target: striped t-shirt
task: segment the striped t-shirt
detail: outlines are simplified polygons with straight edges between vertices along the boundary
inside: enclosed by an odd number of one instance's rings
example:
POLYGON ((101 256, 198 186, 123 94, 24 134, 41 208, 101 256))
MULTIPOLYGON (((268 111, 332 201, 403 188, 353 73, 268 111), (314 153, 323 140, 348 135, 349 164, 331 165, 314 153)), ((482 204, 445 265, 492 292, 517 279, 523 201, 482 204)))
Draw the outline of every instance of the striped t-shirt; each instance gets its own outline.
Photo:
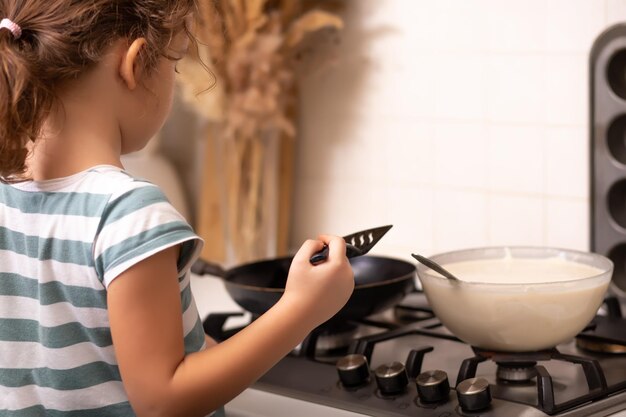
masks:
POLYGON ((167 200, 159 188, 148 182, 135 179, 121 169, 110 166, 99 166, 68 177, 47 181, 0 184, 0 417, 80 417, 119 417, 134 416, 122 383, 112 343, 107 310, 107 287, 119 274, 138 262, 168 247, 182 243, 178 267, 186 354, 205 347, 204 334, 190 288, 189 269, 199 252, 202 242, 184 219, 167 200))

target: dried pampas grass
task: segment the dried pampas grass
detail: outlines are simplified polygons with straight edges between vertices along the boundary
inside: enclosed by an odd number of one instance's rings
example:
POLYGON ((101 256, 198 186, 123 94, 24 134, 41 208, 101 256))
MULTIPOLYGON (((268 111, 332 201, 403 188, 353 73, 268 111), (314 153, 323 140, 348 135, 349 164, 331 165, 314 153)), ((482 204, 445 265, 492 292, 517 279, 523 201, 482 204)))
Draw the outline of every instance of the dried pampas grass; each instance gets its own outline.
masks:
POLYGON ((294 119, 296 103, 296 82, 298 69, 295 58, 308 35, 323 30, 338 31, 344 26, 341 18, 329 10, 321 9, 322 5, 336 7, 337 2, 304 0, 213 0, 200 2, 194 31, 198 40, 198 48, 179 64, 179 69, 183 98, 200 115, 211 123, 213 132, 217 131, 222 142, 220 148, 224 180, 226 206, 221 210, 227 215, 225 236, 236 250, 234 257, 238 262, 264 256, 258 248, 266 245, 263 228, 267 223, 266 217, 276 213, 264 213, 263 201, 276 195, 275 190, 269 190, 263 179, 267 174, 267 167, 263 163, 269 151, 268 138, 295 138, 297 133, 294 119))

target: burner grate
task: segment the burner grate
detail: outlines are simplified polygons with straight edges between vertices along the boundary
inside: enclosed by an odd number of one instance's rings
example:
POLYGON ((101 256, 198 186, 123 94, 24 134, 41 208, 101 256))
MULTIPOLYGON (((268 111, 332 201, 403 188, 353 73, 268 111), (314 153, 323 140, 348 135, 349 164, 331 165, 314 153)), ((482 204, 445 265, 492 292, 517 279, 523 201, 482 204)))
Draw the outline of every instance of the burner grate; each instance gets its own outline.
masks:
POLYGON ((540 365, 534 365, 537 381, 537 404, 528 404, 534 406, 549 415, 557 414, 590 401, 605 397, 624 388, 619 386, 609 389, 602 369, 597 360, 573 355, 563 354, 556 349, 537 352, 521 353, 509 353, 485 351, 474 347, 475 356, 464 360, 461 365, 457 379, 457 385, 464 380, 475 377, 478 365, 488 360, 498 363, 502 363, 511 366, 518 364, 523 367, 533 362, 554 360, 568 362, 582 366, 589 391, 587 394, 559 404, 555 402, 553 379, 545 367, 540 365))
MULTIPOLYGON (((396 329, 385 332, 362 337, 354 341, 350 346, 349 353, 364 355, 370 363, 371 362, 374 349, 376 344, 410 335, 422 335, 456 341, 460 341, 455 337, 450 335, 438 333, 434 331, 428 330, 414 326, 408 325, 396 329)), ((434 350, 433 346, 425 346, 410 350, 405 365, 409 378, 415 378, 421 371, 422 364, 425 354, 434 350)))
POLYGON ((588 351, 603 353, 622 354, 626 353, 626 318, 623 318, 619 302, 614 296, 606 299, 604 304, 606 308, 607 316, 596 316, 590 324, 582 332, 577 335, 576 340, 577 346, 588 351))

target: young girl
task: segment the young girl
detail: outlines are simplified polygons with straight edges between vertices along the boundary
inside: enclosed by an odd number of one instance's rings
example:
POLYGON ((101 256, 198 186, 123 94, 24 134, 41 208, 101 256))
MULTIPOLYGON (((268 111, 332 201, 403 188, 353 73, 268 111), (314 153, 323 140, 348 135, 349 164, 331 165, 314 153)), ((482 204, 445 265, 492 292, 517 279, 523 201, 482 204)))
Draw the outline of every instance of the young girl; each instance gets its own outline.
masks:
POLYGON ((236 335, 219 345, 205 339, 189 286, 189 270, 200 249, 201 241, 155 185, 131 177, 123 170, 119 155, 141 149, 162 125, 172 103, 176 61, 183 57, 189 44, 187 23, 194 7, 193 0, 0 0, 0 341, 0 416, 206 416, 236 396, 291 350, 314 328, 328 319, 344 305, 355 285, 342 238, 327 235, 305 242, 295 256, 283 297, 271 310, 236 335), (313 267, 307 259, 326 244, 330 247, 328 261, 313 267))

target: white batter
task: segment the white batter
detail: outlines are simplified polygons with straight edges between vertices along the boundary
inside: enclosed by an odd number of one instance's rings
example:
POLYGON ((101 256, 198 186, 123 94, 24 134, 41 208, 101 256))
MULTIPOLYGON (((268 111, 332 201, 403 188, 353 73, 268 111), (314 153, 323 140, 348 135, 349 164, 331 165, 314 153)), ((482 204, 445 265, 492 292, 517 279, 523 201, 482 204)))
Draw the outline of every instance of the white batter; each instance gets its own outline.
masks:
POLYGON ((446 269, 462 281, 471 282, 521 284, 569 281, 596 276, 602 273, 601 269, 588 265, 569 261, 562 258, 555 257, 546 259, 530 259, 508 258, 489 260, 464 261, 444 265, 446 269))
POLYGON ((574 337, 594 316, 602 301, 610 280, 610 274, 591 266, 554 257, 545 259, 509 258, 469 261, 441 265, 459 278, 462 282, 420 275, 424 290, 435 313, 449 330, 459 338, 477 347, 502 351, 534 351, 553 347, 574 337))

